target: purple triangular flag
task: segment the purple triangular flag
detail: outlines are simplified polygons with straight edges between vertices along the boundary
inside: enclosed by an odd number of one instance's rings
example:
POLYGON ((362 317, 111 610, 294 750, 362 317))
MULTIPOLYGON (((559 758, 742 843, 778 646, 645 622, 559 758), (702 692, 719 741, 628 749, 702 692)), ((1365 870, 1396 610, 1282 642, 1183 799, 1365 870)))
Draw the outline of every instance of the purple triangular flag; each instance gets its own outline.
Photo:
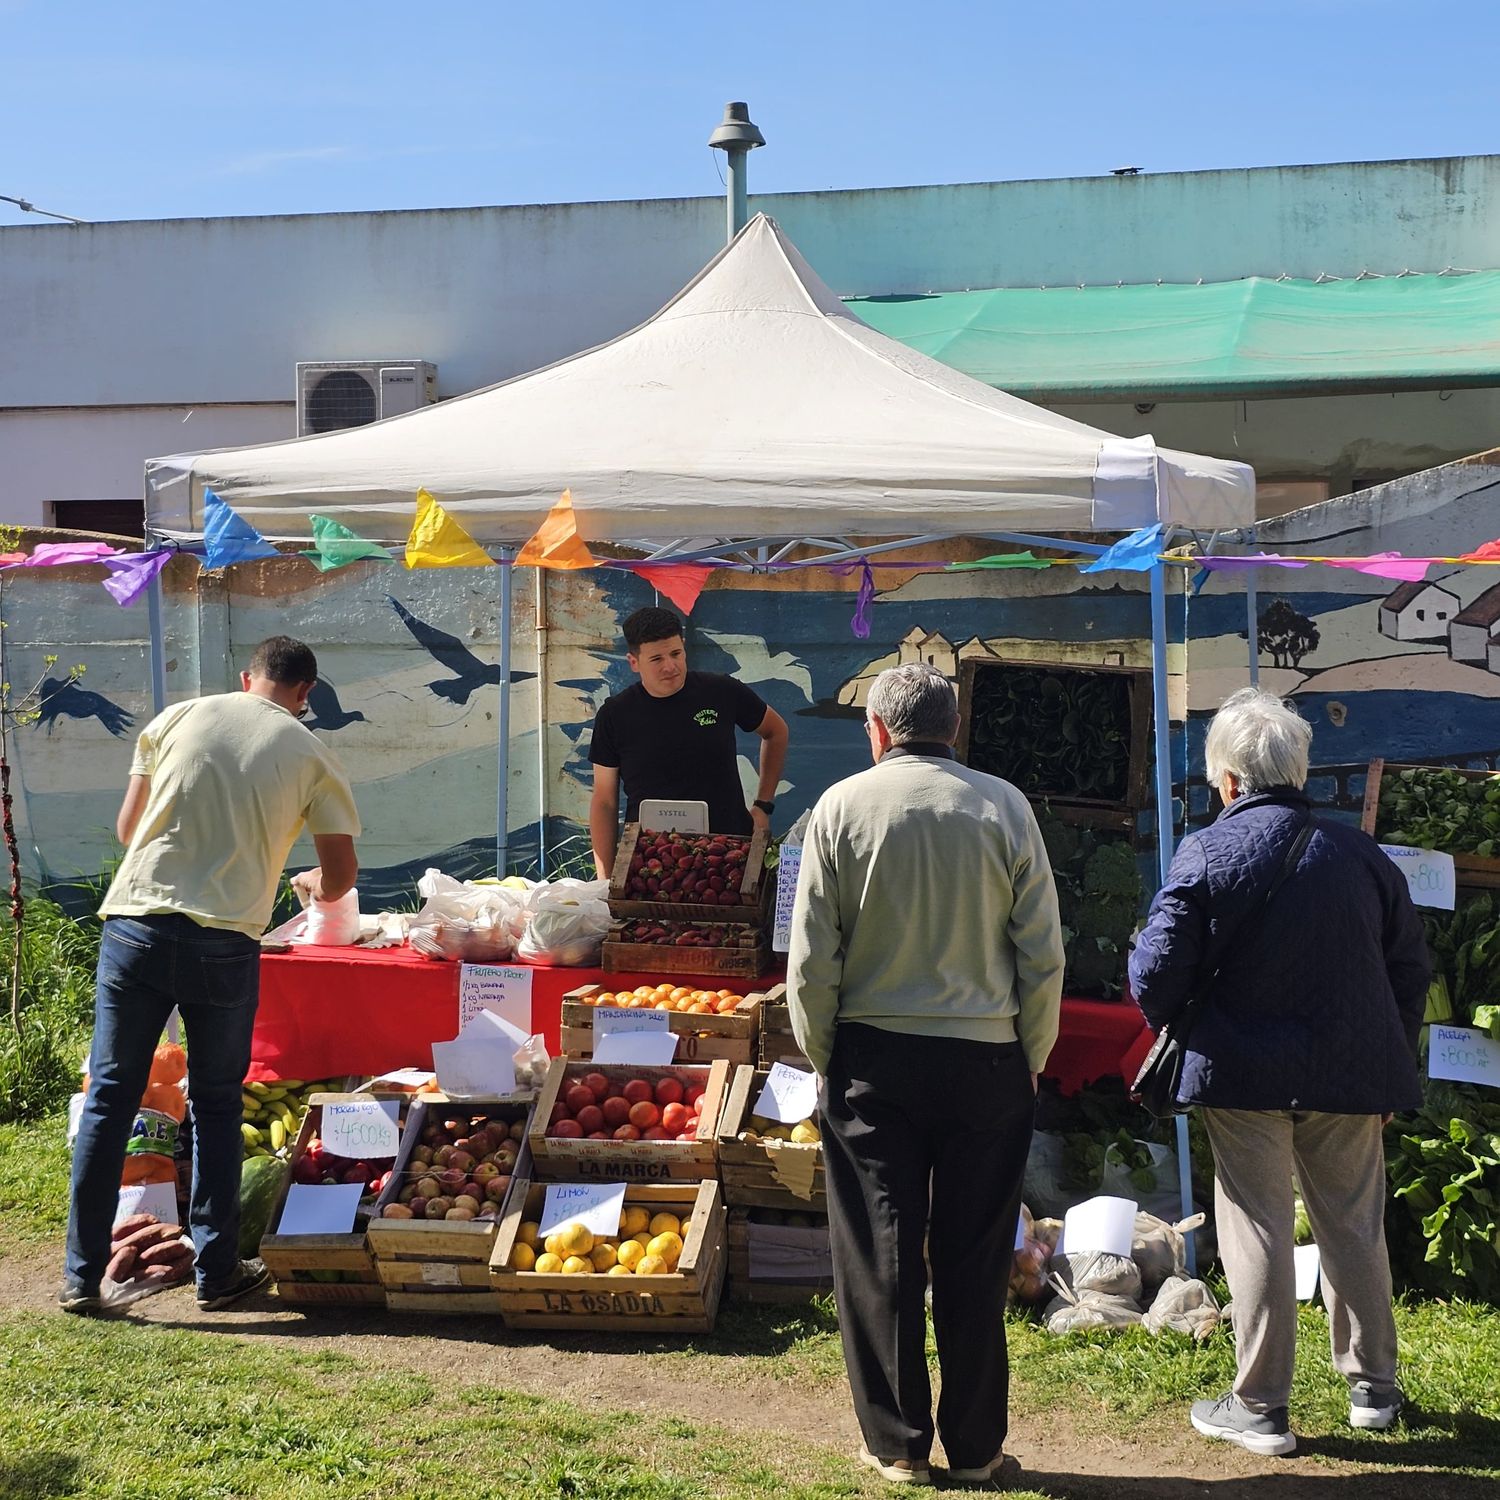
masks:
POLYGON ((164 568, 173 554, 168 549, 152 552, 131 554, 100 559, 109 572, 102 585, 122 607, 134 603, 164 568))

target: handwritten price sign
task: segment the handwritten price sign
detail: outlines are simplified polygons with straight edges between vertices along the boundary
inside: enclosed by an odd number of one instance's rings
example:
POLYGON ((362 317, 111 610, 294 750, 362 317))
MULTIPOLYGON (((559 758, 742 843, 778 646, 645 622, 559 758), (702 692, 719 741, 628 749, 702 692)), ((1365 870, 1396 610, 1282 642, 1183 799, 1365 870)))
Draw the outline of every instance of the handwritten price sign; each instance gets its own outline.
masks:
POLYGON ((1484 1032, 1471 1028, 1433 1024, 1429 1032, 1428 1073, 1430 1077, 1500 1088, 1500 1045, 1484 1032))
POLYGON ((1455 868, 1453 856, 1439 851, 1383 844, 1381 848, 1404 875, 1414 904, 1420 907, 1452 911, 1455 906, 1455 868))

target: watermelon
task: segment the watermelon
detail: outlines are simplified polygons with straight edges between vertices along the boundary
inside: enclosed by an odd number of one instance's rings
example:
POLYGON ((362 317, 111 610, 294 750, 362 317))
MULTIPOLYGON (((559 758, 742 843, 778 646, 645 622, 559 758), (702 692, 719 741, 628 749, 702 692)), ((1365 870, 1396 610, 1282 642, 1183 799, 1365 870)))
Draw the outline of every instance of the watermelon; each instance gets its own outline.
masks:
POLYGON ((257 1256, 260 1240, 268 1230, 272 1212, 289 1171, 287 1163, 275 1157, 250 1157, 242 1165, 240 1191, 240 1223, 238 1252, 241 1257, 257 1256))

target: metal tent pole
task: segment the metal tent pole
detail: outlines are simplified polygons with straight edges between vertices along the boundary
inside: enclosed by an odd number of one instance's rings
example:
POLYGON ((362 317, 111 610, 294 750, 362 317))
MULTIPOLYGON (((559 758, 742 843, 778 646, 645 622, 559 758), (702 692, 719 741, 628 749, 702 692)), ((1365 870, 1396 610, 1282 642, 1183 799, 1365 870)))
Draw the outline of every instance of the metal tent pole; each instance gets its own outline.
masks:
POLYGON ((499 694, 497 718, 497 771, 496 877, 505 877, 508 853, 510 697, 511 659, 511 614, 513 583, 513 554, 507 549, 497 560, 500 569, 499 648, 499 694))
POLYGON ((1253 687, 1259 686, 1258 613, 1258 595, 1254 569, 1245 571, 1249 684, 1253 687))
MULTIPOLYGON (((147 593, 149 644, 149 661, 153 710, 153 717, 166 708, 166 670, 163 616, 163 593, 162 576, 159 572, 149 583, 147 593)), ((147 547, 151 545, 153 539, 147 537, 147 547)))
MULTIPOLYGON (((1171 764, 1167 650, 1166 565, 1157 561, 1150 570, 1150 584, 1155 752, 1155 790, 1157 806, 1158 863, 1160 880, 1165 884, 1173 853, 1173 781, 1171 764)), ((1175 1130, 1182 1218, 1188 1218, 1193 1210, 1190 1147, 1187 1116, 1179 1114, 1175 1121, 1175 1130)), ((1191 1233, 1185 1238, 1189 1272, 1196 1275, 1195 1237, 1191 1233)))

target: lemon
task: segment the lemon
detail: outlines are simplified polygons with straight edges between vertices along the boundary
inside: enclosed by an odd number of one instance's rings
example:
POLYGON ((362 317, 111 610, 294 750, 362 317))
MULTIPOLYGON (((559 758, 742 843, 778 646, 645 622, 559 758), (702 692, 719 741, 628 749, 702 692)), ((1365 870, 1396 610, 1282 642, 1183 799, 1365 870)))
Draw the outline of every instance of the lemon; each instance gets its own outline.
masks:
POLYGON ((627 1265, 617 1264, 609 1268, 605 1274, 612 1276, 629 1276, 633 1274, 627 1265))
POLYGON ((649 1245, 652 1235, 647 1231, 643 1231, 632 1236, 632 1239, 641 1246, 643 1250, 649 1245))
POLYGON ((586 1226, 579 1222, 573 1221, 564 1226, 559 1232, 557 1237, 559 1241, 558 1253, 566 1257, 587 1257, 594 1249, 594 1236, 586 1226))
POLYGON ((649 1222, 650 1233, 654 1236, 666 1233, 679 1234, 681 1229, 680 1221, 675 1215, 665 1212, 656 1214, 649 1222))
POLYGON ((794 1126, 791 1132, 790 1138, 792 1142, 802 1144, 818 1143, 821 1139, 820 1132, 810 1121, 804 1121, 794 1126))
POLYGON ((520 1225, 517 1235, 517 1242, 535 1249, 540 1237, 540 1224, 535 1221, 525 1221, 520 1225))
POLYGON ((647 1210, 639 1207, 626 1207, 621 1219, 620 1234, 625 1237, 632 1237, 650 1228, 651 1219, 647 1210))
POLYGON ((665 1231, 656 1235, 647 1247, 647 1258, 655 1257, 660 1259, 670 1268, 675 1268, 683 1249, 683 1241, 675 1231, 665 1231))
POLYGON ((553 1252, 546 1252, 536 1258, 533 1269, 539 1274, 559 1274, 563 1268, 563 1259, 553 1252))
POLYGON ((513 1247, 507 1263, 509 1268, 518 1271, 529 1271, 535 1268, 538 1258, 533 1247, 528 1244, 518 1241, 513 1247))
POLYGON ((615 1248, 607 1244, 595 1245, 590 1257, 594 1268, 597 1272, 607 1272, 617 1263, 617 1253, 615 1248))
POLYGON ((633 1270, 644 1257, 646 1252, 643 1246, 636 1239, 627 1239, 618 1247, 617 1258, 618 1265, 628 1272, 633 1270))
POLYGON ((555 1232, 545 1237, 543 1247, 546 1253, 554 1255, 561 1259, 562 1255, 560 1232, 555 1232))
POLYGON ((594 1266, 588 1258, 571 1254, 562 1262, 561 1269, 562 1273, 566 1275, 587 1274, 593 1272, 594 1266))
POLYGON ((635 1275, 652 1275, 667 1274, 670 1269, 665 1261, 658 1256, 647 1254, 639 1262, 635 1268, 635 1275))

